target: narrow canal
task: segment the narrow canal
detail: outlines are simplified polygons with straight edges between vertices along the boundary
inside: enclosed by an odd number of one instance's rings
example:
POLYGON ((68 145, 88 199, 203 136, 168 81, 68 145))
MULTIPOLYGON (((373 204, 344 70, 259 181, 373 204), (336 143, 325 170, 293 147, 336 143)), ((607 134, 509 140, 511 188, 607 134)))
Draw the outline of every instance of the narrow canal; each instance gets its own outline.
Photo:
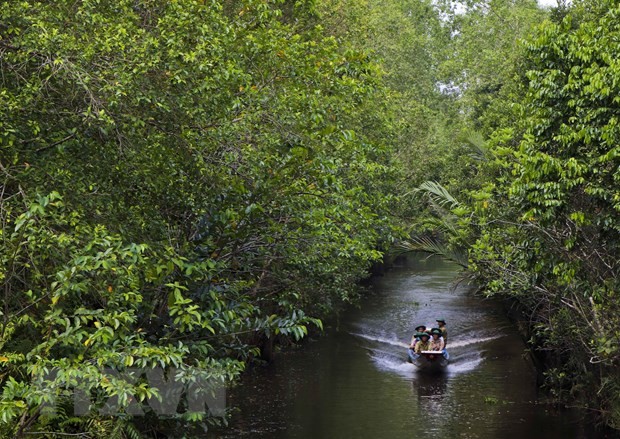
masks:
POLYGON ((525 354, 526 347, 498 304, 467 294, 466 286, 454 286, 458 273, 455 266, 435 258, 411 257, 405 264, 376 279, 359 309, 351 309, 343 314, 339 323, 327 328, 325 336, 298 349, 279 353, 273 366, 251 369, 238 387, 229 392, 229 404, 239 408, 227 428, 211 432, 208 437, 331 438, 516 438, 534 438, 557 439, 596 437, 579 421, 580 413, 555 410, 540 402, 533 366, 525 354), (438 316, 446 319, 450 337, 448 347, 452 360, 445 373, 435 376, 420 374, 406 360, 405 347, 416 324, 432 324, 438 316))

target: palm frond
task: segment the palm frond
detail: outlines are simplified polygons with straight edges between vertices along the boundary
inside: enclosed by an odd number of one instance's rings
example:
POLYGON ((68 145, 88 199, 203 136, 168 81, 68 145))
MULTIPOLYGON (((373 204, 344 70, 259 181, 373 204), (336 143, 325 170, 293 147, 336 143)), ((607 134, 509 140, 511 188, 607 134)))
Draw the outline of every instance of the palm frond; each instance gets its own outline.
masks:
POLYGON ((432 224, 435 229, 448 234, 449 235, 457 235, 457 225, 458 217, 432 200, 429 200, 429 208, 434 213, 433 217, 427 219, 427 223, 432 224))
POLYGON ((483 136, 480 132, 476 131, 469 131, 464 135, 463 140, 467 146, 469 146, 471 150, 470 156, 475 160, 480 161, 487 161, 489 158, 489 151, 487 147, 483 136))
POLYGON ((126 422, 124 426, 124 431, 127 439, 142 439, 143 436, 141 434, 135 426, 130 422, 126 422))
POLYGON ((458 249, 454 249, 433 237, 425 236, 416 236, 418 237, 413 237, 411 241, 407 241, 399 243, 399 247, 406 251, 416 251, 428 253, 432 255, 436 255, 455 263, 464 268, 468 268, 468 256, 465 251, 458 249))
POLYGON ((437 182, 433 181, 426 181, 419 186, 414 192, 427 196, 432 201, 440 206, 445 207, 447 206, 450 209, 460 206, 460 202, 454 197, 450 193, 447 189, 437 182))

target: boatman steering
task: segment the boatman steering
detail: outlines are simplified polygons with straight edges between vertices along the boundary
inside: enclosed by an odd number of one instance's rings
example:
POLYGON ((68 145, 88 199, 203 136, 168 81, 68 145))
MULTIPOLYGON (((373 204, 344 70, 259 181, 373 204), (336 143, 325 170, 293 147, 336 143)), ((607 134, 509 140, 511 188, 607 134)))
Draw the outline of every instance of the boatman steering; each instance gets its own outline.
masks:
POLYGON ((445 319, 441 318, 436 320, 438 324, 439 329, 441 330, 444 343, 444 349, 447 345, 448 337, 448 332, 445 319))

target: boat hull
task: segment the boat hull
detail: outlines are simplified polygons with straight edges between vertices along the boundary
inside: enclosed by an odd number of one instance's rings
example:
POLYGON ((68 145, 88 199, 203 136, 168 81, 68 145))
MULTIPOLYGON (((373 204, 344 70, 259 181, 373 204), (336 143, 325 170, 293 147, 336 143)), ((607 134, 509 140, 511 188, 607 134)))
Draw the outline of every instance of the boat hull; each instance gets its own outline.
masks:
POLYGON ((409 361, 417 367, 421 371, 440 371, 446 368, 449 362, 449 354, 445 351, 441 352, 433 351, 423 351, 419 355, 409 351, 409 361))

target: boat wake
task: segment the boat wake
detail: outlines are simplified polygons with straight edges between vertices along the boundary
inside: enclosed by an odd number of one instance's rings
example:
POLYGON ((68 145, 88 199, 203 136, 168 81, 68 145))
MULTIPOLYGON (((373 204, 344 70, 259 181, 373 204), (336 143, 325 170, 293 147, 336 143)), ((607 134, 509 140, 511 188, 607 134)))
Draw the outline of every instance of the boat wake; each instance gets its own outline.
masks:
POLYGON ((416 369, 414 365, 405 361, 401 358, 397 358, 393 356, 371 355, 371 358, 377 367, 377 368, 381 370, 393 372, 405 377, 414 377, 416 369))
MULTIPOLYGON (((370 357, 378 369, 395 373, 407 378, 413 378, 417 373, 417 367, 410 363, 404 360, 402 356, 391 355, 383 353, 371 353, 370 357)), ((476 355, 452 359, 445 369, 446 375, 452 375, 461 374, 473 371, 482 363, 483 359, 478 352, 476 355)))
MULTIPOLYGON (((401 341, 396 338, 389 338, 382 336, 350 332, 351 335, 371 341, 405 348, 409 347, 409 344, 401 341)), ((449 349, 460 348, 493 340, 503 337, 503 335, 496 335, 492 336, 477 338, 471 338, 453 341, 450 339, 449 349)))
POLYGON ((359 333, 350 333, 351 335, 375 342, 392 345, 393 346, 403 347, 405 348, 409 347, 409 344, 405 343, 394 338, 388 338, 380 336, 375 336, 359 333))
POLYGON ((480 355, 476 358, 464 361, 455 361, 451 363, 447 366, 447 372, 451 374, 457 374, 469 372, 474 370, 482 363, 483 359, 480 355))
MULTIPOLYGON (((373 343, 373 346, 364 346, 369 352, 370 357, 378 369, 392 372, 402 376, 410 378, 416 373, 416 367, 406 361, 406 353, 404 350, 410 345, 402 341, 395 335, 370 334, 358 332, 351 332, 350 334, 359 338, 373 343)), ((451 355, 450 362, 445 370, 447 374, 459 374, 468 372, 477 368, 483 362, 482 352, 478 350, 472 350, 471 346, 482 343, 488 342, 503 337, 503 335, 493 335, 484 337, 450 340, 449 351, 451 355)))
POLYGON ((496 335, 492 336, 477 338, 473 338, 461 340, 456 340, 454 342, 451 338, 449 341, 450 342, 448 346, 450 350, 455 348, 459 348, 481 343, 497 339, 503 337, 503 335, 496 335))

